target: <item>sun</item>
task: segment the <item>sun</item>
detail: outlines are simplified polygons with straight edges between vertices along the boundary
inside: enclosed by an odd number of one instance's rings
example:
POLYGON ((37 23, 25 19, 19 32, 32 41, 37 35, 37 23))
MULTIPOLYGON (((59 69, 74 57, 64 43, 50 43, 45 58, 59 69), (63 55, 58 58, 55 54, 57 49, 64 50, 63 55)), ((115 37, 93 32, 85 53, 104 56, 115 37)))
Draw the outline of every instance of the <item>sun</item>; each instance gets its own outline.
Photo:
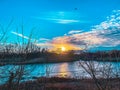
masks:
POLYGON ((66 51, 66 49, 63 45, 61 48, 61 51, 66 51))

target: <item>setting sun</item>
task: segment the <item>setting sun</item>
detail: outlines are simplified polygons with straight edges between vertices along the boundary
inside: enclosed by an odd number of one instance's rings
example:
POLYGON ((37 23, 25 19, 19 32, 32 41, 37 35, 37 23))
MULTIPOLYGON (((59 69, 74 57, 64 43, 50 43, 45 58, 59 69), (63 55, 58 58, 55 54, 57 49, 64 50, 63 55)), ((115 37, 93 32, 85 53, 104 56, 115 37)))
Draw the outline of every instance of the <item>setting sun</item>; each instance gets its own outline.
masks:
POLYGON ((61 51, 66 51, 66 48, 62 46, 61 49, 61 51))
POLYGON ((48 51, 53 51, 57 53, 67 52, 71 50, 82 50, 82 48, 80 47, 78 47, 74 45, 67 43, 56 43, 52 44, 54 46, 48 51))

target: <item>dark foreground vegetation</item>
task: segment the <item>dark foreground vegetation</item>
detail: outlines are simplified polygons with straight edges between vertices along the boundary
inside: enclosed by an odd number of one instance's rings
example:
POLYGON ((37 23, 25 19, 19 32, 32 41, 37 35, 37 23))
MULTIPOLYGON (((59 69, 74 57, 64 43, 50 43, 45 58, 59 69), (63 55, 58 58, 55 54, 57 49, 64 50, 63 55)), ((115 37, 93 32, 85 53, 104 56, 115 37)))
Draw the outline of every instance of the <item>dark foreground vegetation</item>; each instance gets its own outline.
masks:
MULTIPOLYGON (((64 78, 56 77, 48 78, 42 77, 37 79, 33 81, 31 81, 23 82, 18 85, 15 83, 10 84, 10 83, 3 85, 0 86, 0 90, 99 90, 96 86, 95 82, 91 79, 82 79, 68 78, 64 78)), ((106 88, 104 89, 101 88, 100 90, 120 90, 120 83, 119 79, 115 78, 114 79, 110 79, 109 86, 107 84, 107 88, 105 85, 106 85, 106 79, 99 79, 99 84, 100 82, 102 86, 106 88)))

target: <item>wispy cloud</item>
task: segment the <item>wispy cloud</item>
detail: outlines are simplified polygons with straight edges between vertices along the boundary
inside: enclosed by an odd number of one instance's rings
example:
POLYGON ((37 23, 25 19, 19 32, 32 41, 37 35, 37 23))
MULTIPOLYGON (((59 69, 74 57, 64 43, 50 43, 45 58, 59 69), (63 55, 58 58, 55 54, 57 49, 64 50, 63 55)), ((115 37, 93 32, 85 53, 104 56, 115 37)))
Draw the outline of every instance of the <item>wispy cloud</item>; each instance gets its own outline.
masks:
POLYGON ((64 19, 60 18, 43 18, 39 17, 35 17, 33 18, 44 20, 50 21, 55 23, 66 24, 75 23, 79 23, 80 21, 81 20, 73 19, 69 19, 65 18, 67 19, 62 18, 64 19))
POLYGON ((46 48, 50 49, 54 47, 53 46, 51 43, 47 42, 41 42, 43 43, 38 42, 40 43, 34 43, 35 45, 39 47, 46 48))
POLYGON ((33 45, 39 46, 43 48, 48 48, 46 47, 50 48, 51 46, 51 44, 50 43, 46 43, 51 39, 43 38, 41 38, 37 40, 33 38, 32 39, 27 36, 24 35, 13 31, 11 31, 11 33, 20 37, 28 40, 31 39, 33 41, 37 41, 33 43, 35 44, 33 45), (44 42, 43 43, 43 41, 44 41, 44 42))
POLYGON ((40 38, 39 41, 49 41, 51 39, 44 38, 40 38))
POLYGON ((20 37, 26 39, 30 39, 30 38, 22 34, 12 31, 11 32, 11 33, 20 37))
POLYGON ((67 33, 69 34, 74 34, 81 33, 83 31, 81 30, 72 30, 67 33))
POLYGON ((80 13, 76 12, 71 12, 73 11, 69 12, 64 12, 66 11, 62 12, 64 11, 60 11, 56 12, 45 12, 41 13, 41 16, 35 16, 31 18, 33 18, 42 20, 46 20, 50 22, 62 24, 66 24, 77 23, 86 23, 87 22, 88 24, 88 21, 82 20, 80 18, 80 13))
POLYGON ((71 19, 47 19, 50 20, 55 21, 56 23, 65 24, 74 23, 81 22, 79 20, 71 19))

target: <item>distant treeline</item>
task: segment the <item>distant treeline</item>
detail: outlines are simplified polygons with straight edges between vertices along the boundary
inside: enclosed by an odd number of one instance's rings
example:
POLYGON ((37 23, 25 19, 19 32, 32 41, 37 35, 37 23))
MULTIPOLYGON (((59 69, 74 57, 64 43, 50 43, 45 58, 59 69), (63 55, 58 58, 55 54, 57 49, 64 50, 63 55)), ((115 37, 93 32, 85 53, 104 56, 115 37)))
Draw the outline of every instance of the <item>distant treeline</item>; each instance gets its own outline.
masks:
POLYGON ((89 52, 83 52, 79 55, 80 59, 87 60, 91 60, 104 61, 120 61, 120 50, 110 50, 108 51, 103 51, 89 52))
POLYGON ((11 45, 11 44, 3 46, 1 44, 0 53, 0 62, 3 63, 12 63, 16 64, 19 63, 41 63, 58 62, 67 62, 79 60, 88 60, 105 61, 120 61, 120 50, 103 51, 90 52, 88 51, 78 51, 70 50, 72 51, 63 52, 59 53, 59 54, 55 52, 49 52, 49 50, 44 48, 41 48, 31 43, 31 44, 24 45, 20 46, 21 45, 15 44, 11 45))
POLYGON ((69 51, 64 53, 59 53, 58 55, 57 51, 55 52, 49 52, 49 50, 44 48, 41 48, 31 43, 31 44, 28 45, 30 46, 25 45, 21 45, 23 46, 16 44, 10 45, 12 44, 2 46, 1 44, 2 49, 1 47, 0 50, 0 62, 3 63, 7 63, 12 64, 10 63, 14 64, 13 63, 15 64, 20 63, 26 63, 24 64, 28 63, 26 64, 31 63, 41 63, 56 62, 62 62, 66 61, 66 62, 70 61, 74 61, 75 59, 74 53, 73 51, 69 51))

